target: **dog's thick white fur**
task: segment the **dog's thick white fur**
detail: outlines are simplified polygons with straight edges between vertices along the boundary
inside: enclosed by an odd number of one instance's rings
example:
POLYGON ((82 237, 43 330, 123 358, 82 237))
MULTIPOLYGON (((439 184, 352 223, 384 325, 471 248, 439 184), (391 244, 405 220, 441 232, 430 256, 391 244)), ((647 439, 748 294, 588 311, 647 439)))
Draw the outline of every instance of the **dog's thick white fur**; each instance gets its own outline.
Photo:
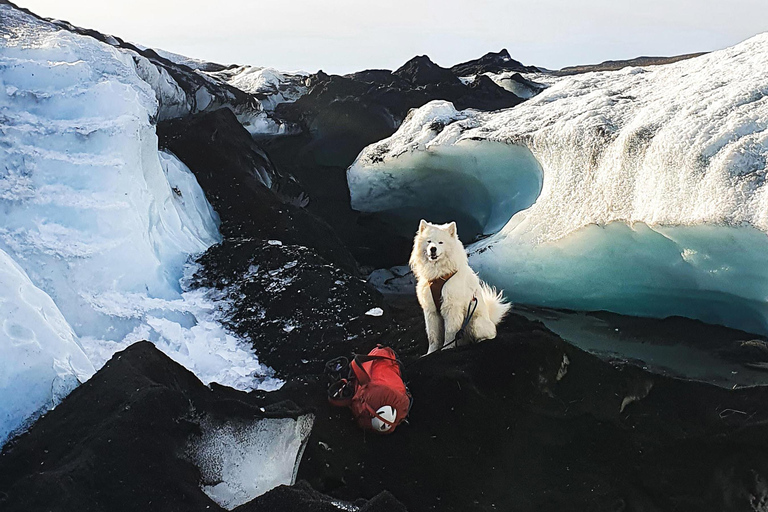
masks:
POLYGON ((464 343, 469 339, 479 340, 495 338, 497 326, 512 306, 504 301, 502 293, 482 282, 469 265, 465 250, 457 235, 456 223, 437 225, 421 220, 415 239, 409 263, 417 280, 417 296, 424 313, 429 344, 428 354, 441 349, 445 345, 452 347, 461 342, 450 345, 463 323, 471 300, 475 296, 478 301, 476 310, 465 330, 464 343), (433 299, 429 282, 451 275, 442 289, 442 304, 438 310, 433 299))

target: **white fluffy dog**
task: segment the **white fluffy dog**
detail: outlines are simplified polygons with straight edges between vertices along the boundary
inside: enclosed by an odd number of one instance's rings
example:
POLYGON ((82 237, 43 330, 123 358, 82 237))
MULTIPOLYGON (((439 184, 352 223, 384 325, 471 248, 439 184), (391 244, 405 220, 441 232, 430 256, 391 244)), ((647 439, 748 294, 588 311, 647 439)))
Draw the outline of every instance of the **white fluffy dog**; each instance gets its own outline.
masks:
POLYGON ((481 281, 469 265, 465 250, 457 235, 456 223, 437 225, 421 220, 415 239, 409 263, 417 280, 417 297, 424 312, 429 343, 428 354, 446 347, 453 346, 469 338, 476 340, 491 339, 496 337, 496 326, 512 306, 504 301, 501 293, 481 281), (464 339, 451 345, 464 321, 472 299, 477 298, 476 309, 464 333, 464 339))

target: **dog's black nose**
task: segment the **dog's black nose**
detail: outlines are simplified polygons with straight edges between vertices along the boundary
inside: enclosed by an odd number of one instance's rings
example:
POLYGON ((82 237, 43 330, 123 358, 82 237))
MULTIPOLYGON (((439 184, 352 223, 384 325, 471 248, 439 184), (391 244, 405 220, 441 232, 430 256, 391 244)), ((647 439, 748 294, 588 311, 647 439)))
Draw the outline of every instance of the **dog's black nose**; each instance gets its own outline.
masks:
POLYGON ((434 247, 430 247, 430 249, 429 249, 431 254, 436 254, 437 250, 436 247, 432 246, 434 247))

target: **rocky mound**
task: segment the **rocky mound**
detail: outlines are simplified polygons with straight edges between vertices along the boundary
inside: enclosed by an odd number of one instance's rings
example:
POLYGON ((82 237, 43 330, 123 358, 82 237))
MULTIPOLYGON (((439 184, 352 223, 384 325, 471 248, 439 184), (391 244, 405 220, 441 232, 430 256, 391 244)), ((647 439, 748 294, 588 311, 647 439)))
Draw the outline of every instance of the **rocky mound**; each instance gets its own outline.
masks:
POLYGON ((298 244, 311 247, 324 258, 351 272, 356 272, 356 262, 329 225, 302 208, 308 199, 303 190, 290 174, 277 171, 266 153, 242 126, 230 110, 225 108, 213 112, 200 114, 186 119, 161 122, 157 128, 160 147, 171 151, 188 166, 195 175, 207 198, 221 219, 220 231, 226 239, 255 238, 261 240, 278 239, 287 244, 298 244))
POLYGON ((346 182, 346 170, 365 146, 392 135, 411 109, 437 99, 451 100, 459 109, 471 108, 493 110, 511 107, 524 100, 484 77, 466 86, 449 70, 438 66, 424 55, 413 59, 393 73, 387 70, 370 70, 343 76, 328 75, 320 72, 307 78, 308 92, 294 103, 284 103, 277 106, 273 115, 283 123, 297 125, 302 129, 302 135, 273 137, 262 142, 278 168, 296 176, 312 198, 308 208, 332 225, 346 245, 361 264, 376 268, 392 266, 403 262, 410 249, 410 239, 392 234, 377 221, 353 211, 349 205, 349 193, 346 182))
POLYGON ((513 71, 531 73, 540 71, 536 66, 526 66, 512 58, 506 49, 503 49, 499 52, 490 52, 479 58, 455 65, 449 69, 456 76, 462 77, 479 75, 485 73, 501 73, 507 71, 513 71))
POLYGON ((436 64, 426 55, 422 55, 413 58, 395 71, 392 73, 417 86, 424 86, 432 84, 452 85, 459 85, 460 81, 455 74, 448 69, 443 68, 436 64))
POLYGON ((220 289, 222 301, 228 304, 227 324, 231 330, 252 342, 260 361, 274 368, 282 377, 322 372, 326 360, 356 351, 367 353, 383 335, 393 329, 389 310, 381 295, 363 280, 344 271, 325 260, 312 249, 299 245, 287 245, 275 240, 264 242, 246 239, 226 241, 208 250, 198 261, 202 266, 191 284, 220 289))
POLYGON ((262 408, 248 394, 217 386, 209 390, 193 374, 171 360, 146 341, 133 345, 116 355, 92 378, 69 395, 62 404, 42 418, 27 432, 5 447, 0 458, 0 509, 7 511, 61 510, 66 511, 110 510, 117 511, 155 510, 160 511, 198 510, 222 510, 200 489, 201 475, 193 463, 180 455, 186 450, 189 439, 201 433, 203 421, 226 421, 239 419, 256 422, 269 418, 296 418, 303 412, 294 405, 287 403, 262 408))
POLYGON ((708 52, 700 52, 696 53, 686 54, 669 57, 651 57, 645 56, 624 60, 613 60, 605 61, 599 64, 572 66, 566 67, 552 73, 559 76, 565 76, 589 72, 606 71, 614 71, 631 66, 647 66, 668 64, 697 57, 705 54, 708 52))

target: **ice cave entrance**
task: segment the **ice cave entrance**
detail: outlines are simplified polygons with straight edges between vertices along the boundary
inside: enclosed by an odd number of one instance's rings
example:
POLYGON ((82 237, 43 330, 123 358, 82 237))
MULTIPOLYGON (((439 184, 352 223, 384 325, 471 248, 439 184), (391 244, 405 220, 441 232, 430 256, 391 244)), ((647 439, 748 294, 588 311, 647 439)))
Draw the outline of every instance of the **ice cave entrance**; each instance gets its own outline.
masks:
POLYGON ((494 233, 503 227, 514 214, 531 206, 539 196, 542 187, 543 173, 539 163, 530 151, 525 147, 489 141, 464 140, 452 145, 435 146, 402 154, 397 158, 371 164, 356 162, 347 170, 353 209, 373 214, 399 235, 412 236, 422 218, 438 223, 453 221, 458 223, 460 237, 466 244, 480 236, 494 233))

